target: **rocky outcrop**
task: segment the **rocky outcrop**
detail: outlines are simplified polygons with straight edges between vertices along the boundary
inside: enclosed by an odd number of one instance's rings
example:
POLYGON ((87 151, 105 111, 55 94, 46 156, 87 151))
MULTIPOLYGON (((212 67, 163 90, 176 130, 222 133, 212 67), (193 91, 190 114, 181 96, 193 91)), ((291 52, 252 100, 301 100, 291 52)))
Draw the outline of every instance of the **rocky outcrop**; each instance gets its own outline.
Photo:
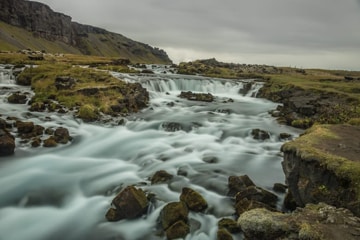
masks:
POLYGON ((317 205, 308 204, 304 209, 299 208, 293 213, 287 214, 276 212, 272 212, 265 209, 255 209, 247 212, 240 216, 238 220, 238 224, 247 239, 262 239, 266 240, 285 239, 303 240, 308 239, 314 240, 331 239, 345 239, 352 240, 359 239, 360 235, 360 219, 356 217, 346 209, 338 208, 321 203, 317 205))
MULTIPOLYGON (((38 38, 42 38, 52 42, 59 42, 57 50, 63 48, 65 53, 69 48, 64 47, 64 44, 72 47, 82 53, 88 55, 113 56, 121 56, 133 60, 157 63, 172 63, 165 51, 150 46, 146 44, 140 43, 127 38, 119 34, 109 32, 103 29, 87 25, 80 24, 72 21, 71 17, 61 13, 55 12, 48 6, 42 3, 30 1, 18 0, 2 0, 0 3, 0 20, 11 25, 22 28, 29 32, 34 36, 38 38)), ((8 41, 10 45, 17 47, 22 45, 25 50, 26 39, 16 39, 15 43, 8 40, 12 38, 11 32, 6 34, 10 37, 4 37, 3 41, 8 41)))
POLYGON ((360 162, 359 157, 360 127, 345 125, 317 125, 308 130, 305 135, 291 142, 286 143, 282 148, 284 155, 284 160, 282 164, 289 190, 294 200, 298 206, 304 206, 308 203, 313 203, 324 202, 334 206, 347 208, 352 211, 355 215, 360 216, 360 162))

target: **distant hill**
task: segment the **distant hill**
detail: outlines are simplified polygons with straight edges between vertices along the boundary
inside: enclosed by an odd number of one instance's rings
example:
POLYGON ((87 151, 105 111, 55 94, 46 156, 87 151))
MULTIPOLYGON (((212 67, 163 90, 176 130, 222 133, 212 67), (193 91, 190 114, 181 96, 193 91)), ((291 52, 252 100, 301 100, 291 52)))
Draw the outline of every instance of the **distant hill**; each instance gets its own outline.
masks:
POLYGON ((21 0, 0 0, 0 50, 5 51, 15 51, 29 48, 33 50, 42 50, 53 53, 67 53, 115 57, 128 58, 133 62, 150 63, 172 63, 166 52, 160 49, 152 47, 146 44, 134 41, 120 34, 110 32, 104 29, 72 22, 71 17, 61 13, 55 12, 48 6, 37 2, 21 0))

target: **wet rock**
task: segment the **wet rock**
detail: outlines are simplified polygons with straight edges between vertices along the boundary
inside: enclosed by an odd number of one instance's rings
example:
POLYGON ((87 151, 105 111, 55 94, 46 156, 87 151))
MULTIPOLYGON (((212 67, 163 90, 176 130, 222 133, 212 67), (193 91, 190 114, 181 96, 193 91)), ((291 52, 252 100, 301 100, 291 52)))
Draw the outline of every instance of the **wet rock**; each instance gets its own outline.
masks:
POLYGON ((140 216, 146 212, 148 205, 148 200, 143 190, 136 188, 133 186, 129 186, 124 189, 112 200, 112 204, 114 208, 110 208, 106 214, 107 221, 118 221, 124 219, 131 219, 136 218, 140 216))
POLYGON ((259 140, 264 140, 262 141, 269 139, 270 139, 270 134, 267 132, 263 130, 259 129, 253 129, 251 133, 251 135, 252 135, 254 139, 259 140))
POLYGON ((179 221, 182 221, 186 223, 188 222, 188 214, 189 212, 187 207, 185 203, 181 202, 171 202, 173 203, 168 203, 161 211, 160 215, 160 219, 163 230, 167 230, 170 226, 179 221))
POLYGON ((244 87, 239 90, 239 94, 243 95, 244 96, 251 90, 253 83, 251 82, 247 82, 249 83, 244 83, 243 86, 244 87))
POLYGON ((165 131, 170 132, 180 131, 183 130, 183 126, 179 123, 175 122, 165 122, 161 124, 161 126, 165 131))
POLYGON ((260 202, 270 206, 271 207, 276 209, 276 205, 278 198, 276 195, 266 190, 256 186, 250 186, 245 189, 240 191, 236 194, 236 202, 238 202, 241 200, 246 198, 246 199, 260 202))
POLYGON ((42 112, 46 110, 46 105, 42 102, 34 102, 36 103, 32 103, 30 107, 30 111, 38 112, 42 112))
POLYGON ((23 94, 19 93, 15 93, 11 95, 7 99, 9 103, 16 104, 25 104, 27 101, 27 96, 23 94))
POLYGON ((248 175, 243 175, 241 176, 230 176, 228 179, 228 186, 229 190, 228 195, 230 196, 234 196, 239 192, 245 189, 250 186, 255 186, 254 182, 250 179, 248 175))
POLYGON ((217 232, 217 240, 233 240, 233 238, 231 234, 225 229, 219 229, 217 232))
POLYGON ((68 76, 57 76, 55 79, 55 86, 57 90, 64 90, 71 89, 75 86, 76 82, 76 79, 73 78, 68 76))
POLYGON ((263 239, 267 240, 278 239, 310 239, 314 240, 327 239, 345 239, 354 240, 359 238, 360 234, 360 219, 356 217, 348 210, 341 208, 337 208, 322 203, 317 205, 309 204, 303 209, 299 208, 293 213, 287 214, 276 212, 272 212, 265 209, 256 209, 246 212, 239 217, 238 223, 247 239, 263 239))
POLYGON ((285 196, 284 201, 284 207, 289 210, 294 211, 298 206, 295 200, 290 191, 288 191, 285 196))
POLYGON ((237 233, 241 231, 241 230, 238 226, 236 221, 232 219, 228 218, 222 218, 218 223, 218 228, 221 229, 226 229, 228 232, 233 233, 237 233))
POLYGON ((189 235, 190 229, 189 225, 185 223, 186 222, 179 220, 181 221, 178 221, 173 224, 165 231, 167 239, 174 239, 185 238, 188 233, 189 235))
POLYGON ((185 98, 192 101, 198 101, 209 102, 213 102, 214 100, 214 96, 212 94, 208 93, 194 93, 190 91, 186 92, 180 92, 182 93, 178 96, 181 98, 185 98))
POLYGON ((30 133, 34 130, 34 126, 35 126, 33 122, 27 122, 17 121, 16 124, 17 130, 18 128, 18 133, 21 134, 26 134, 30 133))
POLYGON ((275 183, 273 187, 273 189, 275 192, 284 193, 286 192, 287 188, 287 186, 281 183, 275 183))
POLYGON ((153 74, 155 73, 151 70, 149 69, 145 69, 140 72, 142 73, 149 74, 153 74))
POLYGON ((40 147, 42 142, 40 138, 38 137, 36 138, 34 138, 31 143, 31 146, 34 148, 40 147))
POLYGON ((60 127, 56 129, 54 133, 55 141, 58 143, 64 144, 68 143, 71 139, 68 129, 61 127, 60 127))
POLYGON ((3 129, 0 129, 0 156, 6 156, 14 154, 15 146, 15 139, 10 133, 3 129))
POLYGON ((55 130, 51 128, 47 128, 45 131, 45 134, 52 135, 54 134, 55 130))
POLYGON ((50 137, 44 140, 43 145, 45 147, 56 147, 57 145, 57 143, 54 136, 50 136, 50 137))
POLYGON ((173 175, 170 174, 163 170, 159 170, 161 171, 157 171, 152 177, 151 180, 151 184, 156 184, 163 183, 167 182, 173 178, 173 175))
POLYGON ((8 125, 8 123, 6 122, 7 121, 1 118, 0 119, 0 129, 6 129, 8 125))
POLYGON ((235 204, 235 210, 236 216, 241 216, 243 213, 253 209, 260 208, 264 208, 270 211, 277 211, 277 210, 264 203, 254 200, 250 200, 246 198, 238 200, 235 204))
POLYGON ((279 139, 282 140, 290 140, 292 137, 292 135, 288 133, 280 133, 279 135, 279 139))
POLYGON ((197 192, 190 188, 183 188, 180 197, 180 201, 184 202, 187 206, 189 210, 197 212, 200 212, 206 209, 208 205, 205 199, 197 192))

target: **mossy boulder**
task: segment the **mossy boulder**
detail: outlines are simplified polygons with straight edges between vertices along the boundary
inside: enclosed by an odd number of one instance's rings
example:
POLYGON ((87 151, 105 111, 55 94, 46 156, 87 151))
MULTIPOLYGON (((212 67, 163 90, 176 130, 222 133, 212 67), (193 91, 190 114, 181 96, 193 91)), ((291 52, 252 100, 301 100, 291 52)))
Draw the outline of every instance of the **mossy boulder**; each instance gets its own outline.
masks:
POLYGON ((27 101, 27 96, 24 94, 19 93, 15 93, 11 95, 7 98, 7 99, 9 103, 16 104, 25 104, 27 101))
POLYGON ((146 212, 148 205, 148 200, 145 193, 142 189, 132 186, 128 186, 119 193, 112 201, 113 208, 112 206, 106 213, 106 217, 108 221, 118 221, 124 219, 131 219, 136 218, 142 215, 146 212))
POLYGON ((68 129, 61 127, 60 127, 56 129, 54 133, 55 141, 58 143, 64 144, 68 143, 72 139, 69 133, 68 129))
POLYGON ((19 134, 26 134, 31 133, 34 129, 35 124, 33 122, 29 122, 17 121, 16 124, 17 129, 19 134))
POLYGON ((198 212, 204 211, 207 207, 208 205, 206 201, 199 193, 194 190, 190 188, 186 188, 186 187, 182 189, 182 192, 180 196, 180 201, 184 202, 187 206, 189 210, 193 211, 198 212))
POLYGON ((98 120, 100 116, 98 110, 93 106, 89 104, 84 104, 86 105, 81 106, 78 112, 77 117, 78 117, 85 121, 85 122, 89 122, 98 120))
POLYGON ((15 146, 15 138, 7 131, 3 129, 0 129, 0 156, 6 156, 14 154, 15 146))
POLYGON ((157 171, 151 178, 151 184, 156 184, 163 183, 167 182, 173 178, 173 175, 172 175, 167 172, 163 170, 159 170, 161 171, 157 171))
POLYGON ((178 221, 173 224, 165 231, 167 239, 170 239, 168 240, 174 239, 185 238, 188 233, 189 235, 190 229, 189 225, 185 223, 186 222, 179 220, 181 221, 178 221))
POLYGON ((218 228, 221 229, 226 229, 228 232, 233 233, 237 233, 241 231, 241 230, 237 224, 238 223, 234 220, 229 218, 222 218, 218 223, 218 228))
POLYGON ((45 147, 56 147, 58 145, 56 141, 54 136, 52 136, 48 137, 48 138, 44 140, 43 145, 45 147))
POLYGON ((189 211, 185 203, 181 202, 171 202, 166 205, 161 211, 160 216, 160 221, 162 226, 164 230, 167 230, 170 226, 179 221, 182 221, 186 223, 188 222, 188 217, 189 211))
POLYGON ((218 229, 217 234, 217 240, 233 240, 233 238, 230 232, 225 229, 218 229))
POLYGON ((228 179, 228 186, 229 190, 228 195, 230 196, 234 196, 239 192, 251 186, 255 186, 255 184, 250 178, 248 175, 244 175, 240 176, 230 176, 228 179))

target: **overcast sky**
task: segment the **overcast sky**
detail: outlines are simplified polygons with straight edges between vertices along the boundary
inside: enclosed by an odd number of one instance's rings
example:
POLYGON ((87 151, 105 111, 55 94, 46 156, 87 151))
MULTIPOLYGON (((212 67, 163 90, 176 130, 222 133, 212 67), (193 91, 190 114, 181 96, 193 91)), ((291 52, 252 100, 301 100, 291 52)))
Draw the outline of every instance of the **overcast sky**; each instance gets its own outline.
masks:
POLYGON ((264 64, 280 66, 288 66, 308 68, 322 68, 360 70, 360 0, 220 0, 89 0, 35 0, 47 4, 54 10, 71 16, 74 21, 104 28, 110 31, 120 33, 134 40, 142 42, 164 49, 175 63, 192 60, 214 57, 221 61, 241 63, 264 64))

